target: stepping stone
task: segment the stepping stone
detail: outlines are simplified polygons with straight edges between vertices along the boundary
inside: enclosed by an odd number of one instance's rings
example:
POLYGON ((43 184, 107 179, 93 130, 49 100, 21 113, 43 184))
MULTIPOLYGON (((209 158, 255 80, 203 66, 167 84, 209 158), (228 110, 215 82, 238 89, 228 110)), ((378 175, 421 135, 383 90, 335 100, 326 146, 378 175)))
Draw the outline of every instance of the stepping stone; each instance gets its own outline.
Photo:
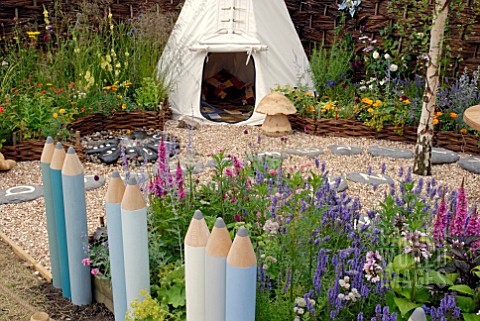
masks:
POLYGON ((413 158, 413 152, 406 150, 401 149, 382 146, 378 145, 373 145, 375 146, 370 146, 368 149, 368 153, 373 156, 381 156, 395 158, 409 159, 413 158))
POLYGON ((5 190, 0 190, 0 204, 14 203, 18 203, 31 201, 43 196, 43 186, 39 185, 17 185, 17 186, 9 188, 5 190))
POLYGON ((323 149, 319 149, 314 147, 306 147, 308 148, 298 149, 287 149, 282 152, 293 155, 295 155, 311 157, 315 157, 324 153, 323 149))
POLYGON ((431 158, 432 164, 444 164, 457 162, 460 158, 460 156, 456 153, 450 150, 449 150, 442 148, 433 147, 432 149, 432 153, 431 158))
MULTIPOLYGON (((183 172, 184 177, 189 169, 189 167, 192 171, 192 174, 198 174, 204 172, 205 168, 205 166, 200 162, 191 162, 185 163, 187 162, 179 162, 183 172)), ((177 166, 177 161, 173 162, 173 161, 169 163, 169 165, 171 173, 175 173, 177 166)))
POLYGON ((288 155, 285 154, 277 151, 267 151, 258 153, 257 152, 257 156, 258 160, 263 161, 265 161, 266 158, 276 159, 277 160, 284 159, 288 158, 288 155))
POLYGON ((355 172, 347 175, 346 179, 349 180, 360 183, 375 186, 383 184, 389 184, 394 182, 392 178, 385 174, 381 174, 371 173, 372 174, 355 172))
POLYGON ((337 193, 345 191, 348 187, 348 185, 346 181, 343 177, 338 176, 330 176, 332 177, 327 177, 327 180, 330 186, 330 188, 334 189, 337 193), (337 179, 340 177, 340 182, 337 187, 337 179))
POLYGON ((85 190, 90 191, 88 190, 92 190, 98 188, 104 185, 105 181, 104 177, 99 175, 86 175, 84 176, 85 190))
POLYGON ((144 147, 143 148, 139 148, 140 153, 141 151, 141 156, 145 158, 148 162, 152 161, 156 161, 158 157, 157 153, 148 148, 144 147))
POLYGON ((478 174, 480 174, 480 157, 471 157, 469 158, 461 159, 458 161, 458 165, 464 169, 471 172, 478 174))
POLYGON ((104 163, 110 165, 108 164, 112 164, 116 163, 121 154, 121 150, 117 148, 112 148, 111 150, 107 150, 105 153, 98 155, 98 158, 104 163))
POLYGON ((335 155, 349 155, 347 156, 355 155, 359 154, 363 152, 363 149, 359 147, 353 146, 329 145, 331 146, 326 147, 335 155))

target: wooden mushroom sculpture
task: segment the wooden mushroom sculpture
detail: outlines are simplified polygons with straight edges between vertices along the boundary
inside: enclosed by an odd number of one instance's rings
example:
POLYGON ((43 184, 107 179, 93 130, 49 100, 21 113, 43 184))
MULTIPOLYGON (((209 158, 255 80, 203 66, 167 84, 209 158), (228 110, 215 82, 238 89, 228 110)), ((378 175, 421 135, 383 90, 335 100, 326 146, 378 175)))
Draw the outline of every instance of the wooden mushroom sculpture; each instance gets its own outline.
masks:
POLYGON ((6 171, 11 169, 16 166, 16 162, 13 160, 5 160, 5 159, 2 153, 0 153, 0 171, 6 171))
POLYGON ((267 95, 260 101, 256 111, 267 115, 263 123, 262 129, 266 136, 278 137, 288 135, 292 130, 290 123, 288 119, 287 115, 296 113, 297 109, 287 97, 278 92, 272 92, 267 95))

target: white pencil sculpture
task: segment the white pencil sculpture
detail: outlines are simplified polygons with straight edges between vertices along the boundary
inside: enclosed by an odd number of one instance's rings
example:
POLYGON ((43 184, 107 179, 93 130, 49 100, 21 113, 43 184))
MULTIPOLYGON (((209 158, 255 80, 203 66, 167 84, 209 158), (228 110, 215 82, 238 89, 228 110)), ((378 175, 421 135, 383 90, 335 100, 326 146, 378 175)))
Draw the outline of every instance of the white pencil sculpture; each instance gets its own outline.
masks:
POLYGON ((242 225, 238 230, 227 258, 226 279, 226 321, 255 321, 256 285, 256 271, 257 273, 256 256, 251 241, 248 235, 248 231, 242 225))
POLYGON ((56 288, 61 288, 61 279, 59 257, 57 235, 53 197, 50 165, 55 147, 54 140, 49 136, 46 141, 41 157, 41 167, 44 195, 46 216, 48 237, 50 257, 50 263, 53 282, 53 286, 56 288))
POLYGON ((113 299, 115 319, 117 321, 124 321, 127 310, 127 306, 125 280, 125 272, 123 246, 122 235, 121 204, 125 191, 125 186, 117 170, 112 173, 106 194, 105 201, 106 215, 108 231, 109 254, 110 262, 110 268, 112 284, 113 299))
POLYGON ((232 243, 229 232, 222 218, 217 218, 216 222, 207 243, 205 251, 205 312, 206 320, 211 321, 225 321, 225 308, 226 278, 226 264, 227 256, 231 247, 232 243))
POLYGON ((205 249, 210 233, 202 214, 198 209, 194 214, 184 240, 185 248, 185 276, 187 321, 207 321, 205 318, 205 249))
POLYGON ((62 178, 65 220, 66 237, 68 253, 68 267, 70 279, 70 287, 72 303, 76 305, 83 305, 90 304, 92 300, 91 276, 89 267, 82 264, 82 260, 85 256, 83 248, 84 236, 88 234, 86 209, 85 188, 83 167, 73 147, 69 147, 62 168, 62 178))
POLYGON ((140 291, 145 290, 149 292, 150 288, 149 258, 148 247, 147 212, 145 201, 135 178, 130 178, 123 197, 121 205, 121 212, 124 266, 125 276, 126 300, 128 308, 135 298, 142 299, 140 291))

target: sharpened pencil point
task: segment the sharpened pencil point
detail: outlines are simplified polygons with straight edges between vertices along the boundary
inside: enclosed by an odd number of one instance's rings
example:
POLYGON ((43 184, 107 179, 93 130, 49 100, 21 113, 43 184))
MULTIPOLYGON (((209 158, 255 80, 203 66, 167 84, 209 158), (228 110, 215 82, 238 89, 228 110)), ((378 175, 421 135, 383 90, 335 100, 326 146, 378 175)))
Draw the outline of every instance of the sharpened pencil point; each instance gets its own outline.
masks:
POLYGON ((46 140, 47 145, 48 144, 50 144, 54 143, 54 141, 52 137, 50 136, 48 136, 46 140))
POLYGON ((214 227, 217 228, 225 228, 226 226, 225 222, 224 221, 220 216, 218 219, 217 217, 214 227))
POLYGON ((245 227, 242 226, 238 229, 237 234, 238 236, 243 237, 247 237, 248 235, 248 231, 245 227))
POLYGON ((76 153, 74 148, 71 146, 68 148, 67 154, 75 154, 76 153))
POLYGON ((131 177, 128 181, 128 185, 135 185, 137 184, 137 180, 133 177, 131 177))
POLYGON ((111 178, 116 178, 120 177, 118 170, 114 170, 111 176, 111 178))
POLYGON ((54 148, 59 149, 63 149, 63 146, 61 142, 57 142, 56 147, 54 148))
POLYGON ((200 210, 196 210, 193 217, 194 219, 199 220, 203 219, 203 215, 201 211, 200 210))

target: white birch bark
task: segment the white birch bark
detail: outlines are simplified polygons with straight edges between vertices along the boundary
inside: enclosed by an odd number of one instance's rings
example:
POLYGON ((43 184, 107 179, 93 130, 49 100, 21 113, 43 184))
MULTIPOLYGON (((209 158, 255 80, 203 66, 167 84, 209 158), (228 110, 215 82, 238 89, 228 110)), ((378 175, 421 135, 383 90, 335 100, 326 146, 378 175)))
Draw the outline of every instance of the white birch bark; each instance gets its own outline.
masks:
POLYGON ((449 0, 437 0, 434 7, 434 15, 430 38, 430 44, 428 56, 428 66, 427 70, 425 91, 423 97, 423 102, 422 111, 419 124, 417 131, 417 140, 415 148, 415 153, 413 171, 416 174, 425 176, 431 174, 431 154, 434 130, 433 123, 433 117, 435 112, 436 98, 436 94, 439 81, 439 63, 442 52, 442 46, 445 27, 448 12, 449 0))

